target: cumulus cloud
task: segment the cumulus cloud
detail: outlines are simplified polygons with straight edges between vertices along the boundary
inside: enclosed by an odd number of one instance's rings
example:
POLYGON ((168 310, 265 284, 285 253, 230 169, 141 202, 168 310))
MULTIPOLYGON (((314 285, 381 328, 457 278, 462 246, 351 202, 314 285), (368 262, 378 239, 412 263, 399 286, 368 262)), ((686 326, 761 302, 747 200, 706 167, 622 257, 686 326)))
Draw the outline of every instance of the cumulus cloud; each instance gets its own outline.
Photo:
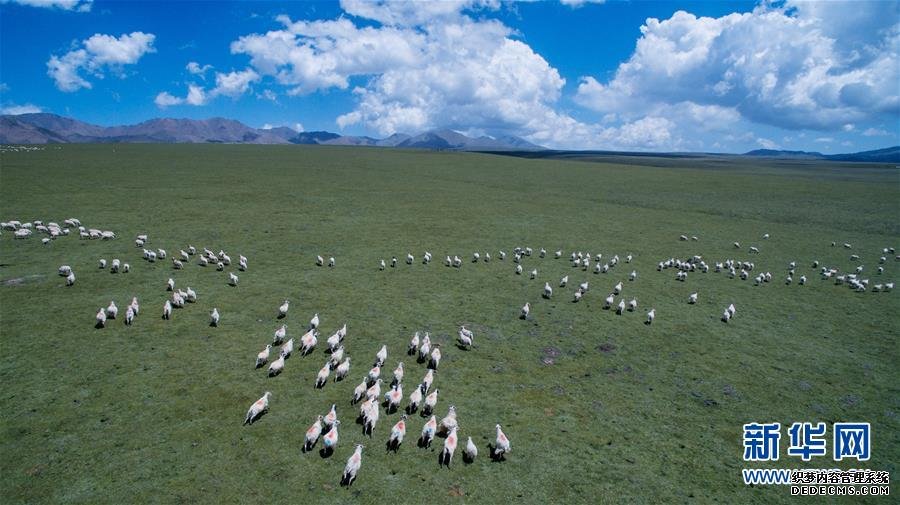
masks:
POLYGON ((202 66, 197 62, 191 61, 185 66, 186 70, 192 74, 197 75, 203 76, 208 71, 214 67, 208 64, 202 66))
POLYGON ((359 77, 365 82, 351 90, 358 105, 335 120, 339 128, 360 124, 385 136, 402 130, 415 132, 436 127, 518 134, 550 141, 571 140, 567 134, 594 135, 596 130, 554 110, 565 82, 557 70, 525 43, 516 39, 512 30, 496 20, 474 19, 466 14, 469 10, 498 8, 498 3, 470 1, 436 2, 366 2, 344 1, 341 5, 349 15, 367 20, 358 25, 346 17, 334 20, 294 21, 283 15, 276 19, 283 27, 266 33, 244 35, 231 44, 232 53, 249 55, 251 68, 261 77, 271 78, 288 89, 288 94, 305 94, 328 89, 350 89, 351 79, 359 77))
POLYGON ((0 3, 12 3, 34 7, 47 8, 52 8, 71 11, 82 12, 89 12, 92 6, 93 0, 0 0, 0 3))
POLYGON ((576 97, 578 103, 597 112, 639 116, 661 105, 694 104, 734 111, 747 121, 789 129, 837 130, 846 125, 900 112, 897 83, 900 78, 898 4, 888 2, 859 4, 828 2, 804 3, 778 8, 762 6, 749 13, 734 13, 719 18, 699 17, 681 10, 663 21, 651 18, 641 27, 642 34, 631 57, 620 65, 611 81, 602 83, 589 76, 582 78, 576 97), (854 18, 853 26, 873 28, 868 39, 842 38, 847 30, 834 28, 843 22, 843 14, 854 18))
POLYGON ((203 87, 194 83, 189 84, 187 95, 183 98, 175 96, 167 92, 162 92, 157 95, 154 102, 160 108, 183 104, 195 106, 206 105, 210 100, 220 96, 237 97, 250 90, 250 84, 259 81, 260 77, 254 70, 249 69, 242 71, 234 71, 227 73, 221 73, 217 72, 215 77, 216 85, 208 91, 203 87))
POLYGON ((891 134, 885 130, 878 128, 867 128, 863 133, 863 135, 868 137, 883 136, 887 136, 891 134))
POLYGON ((38 113, 42 112, 42 108, 29 103, 20 105, 12 104, 0 108, 0 114, 5 115, 18 115, 25 114, 38 113))
POLYGON ((568 6, 572 8, 577 8, 581 7, 587 3, 591 3, 600 4, 605 3, 606 0, 560 0, 561 4, 568 6))
POLYGON ((144 54, 155 52, 153 45, 156 35, 139 32, 134 32, 117 37, 103 34, 96 34, 78 44, 75 48, 61 56, 52 55, 47 64, 48 74, 55 82, 58 89, 65 92, 73 92, 83 88, 91 89, 92 85, 82 74, 102 79, 108 71, 122 76, 124 66, 137 63, 144 54))

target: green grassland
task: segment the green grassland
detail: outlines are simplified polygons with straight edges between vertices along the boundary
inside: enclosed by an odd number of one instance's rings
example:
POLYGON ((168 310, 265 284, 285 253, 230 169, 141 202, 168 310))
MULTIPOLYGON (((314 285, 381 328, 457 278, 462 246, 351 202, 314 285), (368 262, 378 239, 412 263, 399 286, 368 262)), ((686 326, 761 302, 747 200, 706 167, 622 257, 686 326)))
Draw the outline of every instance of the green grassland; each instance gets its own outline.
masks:
MULTIPOLYGON (((792 501, 785 487, 747 487, 741 481, 740 468, 870 468, 900 476, 900 293, 858 293, 819 278, 811 262, 851 270, 850 253, 858 253, 872 283, 900 279, 900 264, 890 256, 882 276, 874 274, 882 247, 900 247, 900 173, 895 167, 798 162, 641 159, 638 165, 627 158, 590 162, 389 149, 212 145, 68 145, 0 155, 0 219, 57 221, 76 216, 85 226, 116 231, 113 242, 63 237, 45 247, 38 237, 17 241, 5 230, 0 239, 0 503, 775 503, 792 501), (433 387, 439 388, 438 418, 454 403, 459 415, 461 445, 470 435, 480 448, 480 458, 466 466, 459 450, 449 470, 437 467, 442 438, 425 450, 414 445, 424 419, 412 415, 406 440, 396 454, 385 452, 388 433, 400 414, 382 415, 371 440, 362 433, 350 395, 383 343, 389 350, 385 376, 402 360, 406 364, 405 395, 426 371, 402 352, 414 331, 429 331, 445 353, 433 387), (788 433, 782 428, 781 461, 761 465, 742 462, 741 424, 752 422, 824 421, 871 421, 874 441, 871 462, 832 462, 830 453, 807 464, 786 455, 788 433), (298 337, 315 311, 322 318, 320 345, 309 357, 292 356, 278 378, 252 368, 256 353, 272 340, 277 306, 289 298, 288 334, 298 337), (139 233, 150 234, 150 246, 174 253, 190 244, 250 258, 237 287, 227 287, 227 273, 192 263, 175 272, 170 261, 147 263, 132 240, 139 233), (771 271, 775 281, 761 286, 715 273, 693 273, 681 284, 672 270, 656 272, 657 261, 696 254, 711 264, 729 258, 755 261, 757 271, 771 271), (324 339, 346 322, 349 330, 345 346, 353 364, 348 380, 313 389, 316 373, 326 360, 324 339), (331 458, 300 451, 306 428, 334 402, 342 422, 339 447, 331 458), (572 268, 566 257, 576 251, 636 257, 603 275, 572 268), (564 259, 523 258, 525 272, 538 268, 538 279, 515 275, 511 256, 499 262, 496 252, 520 246, 564 251, 564 259), (113 299, 123 310, 133 295, 141 300, 141 313, 131 328, 118 320, 94 330, 94 313, 113 299), (167 278, 197 290, 200 300, 161 320, 167 278), (620 317, 600 306, 618 281, 640 306, 620 317), (337 484, 355 443, 366 444, 359 479, 348 489, 337 484), (513 450, 502 463, 485 457, 498 422, 509 436, 513 450), (273 392, 269 413, 251 426, 241 426, 245 411, 265 391, 273 392), (464 352, 453 345, 461 323, 476 331, 475 348, 464 352), (116 257, 132 265, 131 274, 98 270, 97 261, 116 257), (805 286, 783 284, 791 260, 811 281, 805 286), (71 288, 55 272, 62 263, 73 266, 78 280, 71 288), (572 303, 573 288, 588 279, 592 288, 580 303, 572 303), (315 254, 336 257, 335 269, 315 267, 315 254), (491 251, 492 262, 469 263, 474 251, 491 251), (730 302, 738 313, 729 325, 718 319, 730 302), (464 258, 460 270, 443 266, 447 254, 464 258), (379 259, 400 258, 398 267, 378 271, 379 259), (213 306, 222 314, 219 328, 206 325, 213 306), (546 280, 556 289, 551 301, 539 297, 546 280), (533 306, 527 322, 517 318, 526 300, 533 306), (658 311, 654 325, 642 324, 650 307, 658 311), (420 264, 425 249, 435 254, 431 265, 420 264), (701 302, 689 307, 686 297, 696 290, 701 302), (402 262, 407 251, 418 259, 411 267, 402 262), (680 234, 699 236, 699 241, 678 241, 680 234), (555 287, 568 274, 570 287, 555 287)), ((890 497, 845 501, 888 504, 890 497)))

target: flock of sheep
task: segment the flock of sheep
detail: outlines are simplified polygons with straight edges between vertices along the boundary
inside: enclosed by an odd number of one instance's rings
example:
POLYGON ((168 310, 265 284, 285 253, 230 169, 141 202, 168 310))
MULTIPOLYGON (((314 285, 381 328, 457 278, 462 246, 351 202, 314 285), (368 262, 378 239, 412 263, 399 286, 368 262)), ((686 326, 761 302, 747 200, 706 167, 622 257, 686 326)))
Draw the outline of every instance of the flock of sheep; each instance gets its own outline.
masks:
MULTIPOLYGON (((436 435, 445 438, 438 464, 449 466, 457 448, 459 435, 456 406, 450 405, 446 415, 439 421, 434 413, 440 390, 432 385, 442 358, 441 346, 431 342, 430 334, 415 332, 404 352, 425 366, 425 375, 409 392, 403 414, 390 430, 386 445, 389 450, 397 451, 405 438, 410 417, 419 410, 424 423, 418 442, 419 447, 429 447, 436 435)), ((372 437, 383 407, 388 415, 397 412, 403 402, 404 363, 400 361, 393 370, 388 391, 382 392, 382 369, 388 358, 387 344, 376 353, 372 366, 348 398, 351 405, 359 404, 358 422, 363 425, 363 433, 372 437)), ((730 258, 714 262, 712 268, 699 254, 688 258, 667 258, 657 263, 656 271, 675 270, 677 281, 685 281, 688 276, 725 272, 730 279, 749 280, 756 266, 752 261, 730 258)), ((82 239, 116 239, 114 232, 85 228, 77 218, 63 220, 63 226, 55 223, 9 221, 0 223, 1 229, 14 232, 15 238, 27 238, 36 232, 48 235, 42 241, 46 244, 77 229, 82 239)), ((346 349, 348 327, 346 322, 326 339, 326 360, 316 376, 314 388, 325 388, 333 372, 335 383, 344 381, 350 373, 351 358, 346 349)), ((269 378, 284 373, 286 361, 295 353, 295 338, 288 335, 287 326, 283 324, 274 331, 272 342, 256 354, 255 365, 258 370, 266 365, 269 378), (275 359, 271 359, 275 345, 279 347, 275 359)), ((312 450, 321 437, 323 457, 329 455, 337 448, 339 424, 336 404, 324 415, 318 414, 304 437, 303 453, 312 450)), ((223 271, 233 263, 228 253, 189 246, 171 257, 173 270, 181 270, 196 256, 198 266, 215 265, 216 271, 223 271)), ((862 276, 865 267, 860 264, 847 273, 836 266, 822 266, 816 261, 811 264, 823 279, 833 279, 836 285, 846 285, 855 291, 868 291, 871 282, 862 276)), ((572 268, 604 275, 614 271, 621 262, 617 254, 605 261, 603 255, 577 251, 569 255, 572 268)), ((175 279, 169 278, 164 287, 172 296, 164 301, 162 319, 171 320, 174 310, 198 301, 198 294, 190 287, 176 290, 175 279)), ((602 308, 620 315, 637 310, 638 302, 633 296, 628 300, 622 295, 626 285, 619 280, 605 299, 602 308)), ((316 312, 299 341, 299 356, 310 356, 318 345, 320 318, 316 312)), ((345 485, 351 485, 361 467, 363 446, 358 444, 348 460, 340 482, 345 485)), ((272 395, 269 391, 252 403, 244 419, 244 425, 251 425, 268 411, 272 395)), ((142 233, 135 238, 135 247, 143 250, 143 259, 151 263, 168 258, 165 249, 148 249, 149 237, 142 233)), ((497 423, 490 457, 501 461, 510 449, 509 439, 497 423)), ((95 318, 97 328, 104 328, 109 320, 118 318, 119 307, 111 300, 107 307, 98 309, 95 318)), ((512 252, 515 276, 524 274, 523 262, 535 254, 531 247, 516 247, 512 252)), ((129 273, 132 266, 114 257, 108 265, 106 259, 99 259, 99 268, 115 273, 129 273)), ((475 337, 472 331, 463 326, 458 329, 457 343, 461 350, 471 350, 475 337)), ((141 310, 135 296, 125 309, 124 324, 131 325, 141 310)), ((473 462, 478 453, 477 447, 469 436, 463 451, 464 461, 473 462)), ((59 266, 58 274, 66 278, 66 286, 75 285, 75 273, 70 265, 59 266)), ((896 254, 893 247, 882 248, 876 275, 882 275, 888 255, 896 254)), ((577 303, 589 292, 589 281, 584 281, 575 289, 572 302, 577 303)), ((444 265, 461 269, 464 261, 457 255, 446 255, 444 265)), ((727 323, 736 315, 736 306, 732 303, 722 311, 721 321, 727 323)), ((773 281, 771 271, 753 275, 755 286, 773 281)), ((471 259, 474 264, 491 262, 491 253, 474 252, 471 259)), ((894 282, 872 283, 872 292, 892 291, 894 282)), ((276 312, 279 320, 287 318, 291 302, 285 299, 276 312)), ((793 261, 787 265, 786 285, 791 285, 798 265, 793 261)), ((540 297, 548 300, 554 296, 553 286, 545 281, 540 297)), ((335 257, 314 259, 317 266, 335 267, 335 257)), ((520 309, 519 318, 529 319, 532 303, 526 302, 520 309)), ((220 312, 213 307, 208 324, 219 326, 220 312)), ((238 254, 238 270, 245 272, 249 266, 247 258, 238 254)), ((656 317, 656 308, 651 308, 646 314, 645 324, 651 325, 656 317)), ((690 306, 700 303, 699 292, 693 292, 686 301, 690 306)), ((236 273, 228 272, 228 285, 237 286, 239 279, 236 273)), ((432 254, 426 251, 420 259, 426 265, 432 261, 432 254)), ((633 269, 627 276, 629 283, 637 280, 638 272, 633 269)), ((411 266, 417 259, 408 252, 404 262, 411 266)), ((569 279, 567 274, 558 283, 560 288, 568 287, 569 279)), ((508 254, 500 249, 496 259, 504 262, 508 254)), ((535 253, 541 259, 549 256, 545 248, 535 253)), ((760 254, 758 246, 750 246, 748 254, 760 254)), ((626 254, 622 262, 632 264, 633 254, 626 254)), ((805 285, 809 279, 802 274, 796 284, 805 285)), ((378 269, 386 270, 388 262, 381 258, 378 269)), ((537 267, 529 272, 530 279, 538 278, 537 267)), ((563 250, 553 252, 554 259, 563 258, 563 250)), ((391 257, 390 268, 397 268, 397 257, 391 257)), ((859 255, 852 254, 849 261, 859 262, 859 255)), ((700 240, 682 235, 679 240, 700 240)), ((741 249, 740 243, 734 242, 735 249, 741 249)))

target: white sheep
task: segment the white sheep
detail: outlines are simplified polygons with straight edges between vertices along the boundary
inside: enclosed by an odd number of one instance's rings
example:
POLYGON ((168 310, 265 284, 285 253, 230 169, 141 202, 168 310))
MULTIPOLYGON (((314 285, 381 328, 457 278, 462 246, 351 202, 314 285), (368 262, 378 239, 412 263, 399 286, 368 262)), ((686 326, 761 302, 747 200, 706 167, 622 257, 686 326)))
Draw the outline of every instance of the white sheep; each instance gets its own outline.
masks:
POLYGON ((386 267, 386 264, 383 258, 382 260, 381 258, 380 263, 380 267, 379 269, 383 271, 386 267))
POLYGON ((106 312, 104 308, 100 308, 97 313, 95 318, 96 322, 95 327, 100 328, 104 328, 107 318, 106 312))
POLYGON ((432 415, 430 419, 426 422, 422 429, 420 440, 420 445, 424 447, 429 447, 431 442, 436 434, 437 425, 436 416, 432 415))
POLYGON ((624 299, 621 299, 617 306, 616 314, 621 315, 622 315, 625 310, 626 306, 624 299))
POLYGON ((305 452, 311 450, 320 437, 323 428, 322 424, 323 416, 318 415, 316 420, 310 428, 306 431, 303 451, 305 452))
POLYGON ((270 356, 272 345, 267 344, 265 348, 257 354, 256 362, 255 367, 259 368, 265 364, 268 360, 270 356))
POLYGON ((530 305, 527 301, 526 303, 521 309, 520 319, 527 319, 528 316, 530 312, 530 305))
POLYGON ((74 285, 75 281, 75 273, 70 271, 66 278, 65 286, 70 286, 74 285))
POLYGON ((386 345, 382 345, 380 349, 376 354, 376 366, 382 366, 386 360, 387 356, 387 350, 386 345))
POLYGON ((335 258, 333 257, 329 257, 328 266, 329 267, 334 267, 335 265, 335 258))
POLYGON ((516 267, 515 272, 517 275, 521 275, 523 270, 521 264, 517 264, 516 267))
POLYGON ((279 357, 271 363, 268 368, 268 375, 271 377, 279 375, 284 370, 285 362, 285 355, 279 355, 279 357))
POLYGON ((107 263, 106 259, 100 259, 99 262, 99 268, 101 269, 105 269, 107 265, 107 263))
POLYGON ((654 321, 656 313, 655 312, 655 308, 652 308, 647 314, 647 319, 645 323, 645 324, 650 325, 654 321))
POLYGON ((262 397, 252 404, 247 413, 243 425, 251 424, 263 413, 268 411, 269 403, 269 398, 273 395, 267 391, 262 397))
POLYGON ((228 284, 232 286, 237 286, 239 279, 237 275, 232 272, 229 272, 229 280, 228 284))
POLYGON ((317 255, 316 260, 316 265, 319 266, 323 266, 324 264, 324 259, 321 255, 317 255))
POLYGON ((410 253, 408 253, 406 257, 406 264, 410 265, 412 264, 414 260, 414 256, 410 253))
POLYGON ((444 446, 439 458, 439 463, 449 467, 454 453, 457 447, 458 441, 457 433, 458 427, 454 426, 447 437, 444 442, 444 446))
POLYGON ((309 354, 315 347, 317 343, 317 333, 318 333, 315 329, 311 329, 301 337, 301 354, 304 355, 309 354))
POLYGON ((537 277, 538 273, 537 269, 533 269, 530 274, 530 279, 534 279, 537 277))
POLYGON ((633 312, 637 307, 638 305, 637 300, 633 298, 628 304, 628 308, 629 312, 633 312))
POLYGON ((440 344, 436 344, 430 355, 430 359, 428 367, 433 370, 437 370, 441 360, 442 354, 440 350, 440 344))
POLYGON ((172 303, 168 300, 166 300, 164 306, 163 315, 163 319, 167 320, 171 319, 172 309, 172 303))
POLYGON ((548 299, 552 297, 552 296, 553 291, 552 288, 547 281, 545 284, 543 294, 544 299, 548 299))
POLYGON ((562 287, 566 287, 566 286, 568 282, 568 276, 564 276, 561 280, 559 286, 562 287))
POLYGON ((118 311, 118 309, 114 301, 111 301, 106 309, 106 316, 110 319, 116 319, 118 311))
POLYGON ((175 281, 171 278, 170 277, 167 281, 166 286, 166 291, 174 291, 175 283, 175 281))
POLYGON ((436 388, 434 391, 427 395, 424 401, 423 412, 425 416, 429 415, 433 412, 435 407, 438 400, 439 389, 436 388))
POLYGON ((636 279, 637 275, 637 274, 636 270, 633 270, 629 275, 629 281, 633 281, 636 279))
POLYGON ((392 428, 388 443, 388 448, 395 451, 398 449, 404 438, 406 433, 406 425, 407 415, 404 414, 396 424, 392 428))
POLYGON ((278 313, 278 318, 285 318, 289 310, 289 306, 290 306, 289 300, 284 300, 284 301, 280 306, 278 310, 279 314, 278 313))
POLYGON ((698 293, 695 292, 695 293, 690 294, 689 297, 688 304, 696 304, 698 300, 698 293))
POLYGON ((617 295, 621 292, 623 288, 623 284, 620 282, 615 285, 613 290, 613 294, 617 295))
POLYGON ((493 449, 493 457, 498 460, 503 459, 504 455, 510 451, 511 444, 508 438, 502 430, 500 424, 495 425, 496 432, 495 443, 493 449))

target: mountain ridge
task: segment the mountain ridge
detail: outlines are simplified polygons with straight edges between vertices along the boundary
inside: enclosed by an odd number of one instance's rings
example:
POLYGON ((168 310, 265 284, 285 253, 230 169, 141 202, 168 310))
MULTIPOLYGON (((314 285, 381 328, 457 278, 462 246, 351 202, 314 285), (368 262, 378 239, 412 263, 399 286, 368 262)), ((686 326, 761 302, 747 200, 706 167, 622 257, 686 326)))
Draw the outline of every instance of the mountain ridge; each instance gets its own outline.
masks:
POLYGON ((486 137, 472 138, 451 130, 433 130, 413 136, 400 133, 381 139, 364 136, 347 136, 325 131, 298 131, 285 127, 262 129, 253 128, 233 119, 215 117, 201 120, 181 118, 154 118, 136 124, 105 127, 50 113, 32 113, 28 114, 0 116, 0 143, 7 144, 86 143, 231 143, 330 145, 416 148, 458 150, 541 150, 546 149, 520 138, 511 136, 495 138, 486 137))

